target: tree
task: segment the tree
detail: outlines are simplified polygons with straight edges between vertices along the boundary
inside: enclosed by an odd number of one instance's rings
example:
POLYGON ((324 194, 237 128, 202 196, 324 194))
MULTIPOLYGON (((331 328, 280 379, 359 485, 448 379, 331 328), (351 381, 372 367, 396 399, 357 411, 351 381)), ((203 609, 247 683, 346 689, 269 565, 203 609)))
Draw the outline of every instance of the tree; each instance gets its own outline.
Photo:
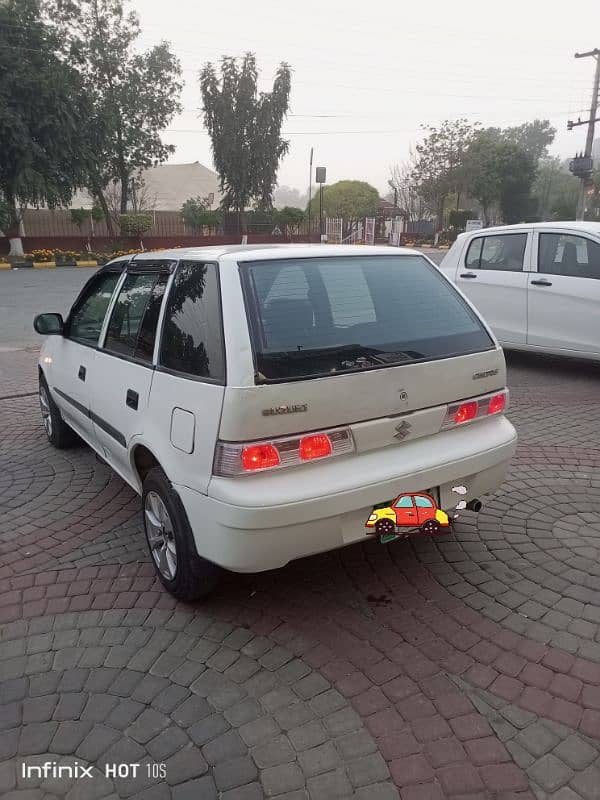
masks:
POLYGON ((420 194, 418 185, 414 175, 414 171, 416 160, 412 150, 409 159, 401 164, 394 166, 391 171, 391 177, 388 183, 392 191, 390 198, 402 212, 404 217, 408 222, 415 223, 423 219, 430 214, 435 212, 420 194))
POLYGON ((532 157, 518 146, 509 140, 498 129, 491 128, 478 132, 464 157, 464 172, 467 192, 481 204, 484 225, 489 225, 492 208, 496 206, 507 224, 521 221, 532 215, 531 191, 535 175, 535 163, 532 157))
POLYGON ((200 84, 204 110, 204 122, 211 140, 213 157, 223 195, 221 206, 224 210, 234 210, 238 216, 238 225, 244 210, 253 204, 260 208, 270 209, 280 161, 289 149, 289 142, 281 138, 281 127, 288 110, 291 84, 291 72, 287 63, 280 63, 271 92, 258 92, 257 84, 258 74, 255 56, 248 52, 239 62, 233 57, 222 58, 220 78, 211 62, 206 64, 200 73, 200 84))
POLYGON ((154 221, 153 215, 149 214, 121 214, 119 220, 121 232, 127 236, 138 237, 140 241, 140 246, 143 246, 142 239, 143 234, 152 228, 154 221))
POLYGON ((532 122, 525 123, 519 126, 509 127, 503 130, 503 135, 506 140, 513 143, 532 157, 536 165, 541 159, 547 155, 547 150, 549 146, 554 140, 556 133, 556 129, 551 126, 549 120, 541 120, 537 119, 532 122))
POLYGON ((90 191, 100 204, 110 227, 112 218, 106 197, 106 187, 117 182, 119 189, 119 213, 127 213, 139 171, 164 162, 174 151, 175 147, 163 143, 161 133, 181 109, 179 98, 182 89, 180 64, 165 41, 144 52, 136 52, 135 44, 140 34, 140 24, 135 12, 126 13, 127 0, 49 0, 64 37, 70 57, 82 76, 91 105, 91 115, 84 121, 92 156, 87 166, 87 184, 90 191))
POLYGON ((464 157, 478 129, 478 123, 472 124, 463 118, 453 121, 446 120, 438 127, 426 126, 427 135, 423 141, 416 145, 416 155, 411 177, 415 184, 419 195, 435 210, 437 231, 442 230, 445 205, 448 195, 454 191, 457 195, 457 207, 460 202, 460 195, 464 188, 464 173, 462 166, 464 157))
MULTIPOLYGON (((372 217, 376 215, 379 201, 379 193, 374 187, 365 182, 349 180, 343 180, 331 185, 323 187, 323 216, 343 219, 343 236, 347 236, 356 229, 358 221, 366 217, 372 217)), ((319 193, 317 192, 311 203, 311 213, 314 219, 319 216, 320 206, 319 193)))
POLYGON ((564 220, 575 219, 580 184, 578 179, 569 172, 566 164, 557 157, 548 157, 540 159, 532 191, 537 204, 537 214, 541 220, 564 220))
POLYGON ((69 204, 75 187, 82 183, 86 156, 82 120, 86 119, 87 110, 84 105, 78 75, 61 55, 59 40, 50 26, 44 21, 39 0, 0 0, 0 199, 4 207, 2 227, 10 241, 11 255, 23 255, 20 233, 22 210, 28 205, 54 207, 69 204))
POLYGON ((182 217, 185 225, 196 231, 202 231, 202 229, 207 227, 213 229, 218 227, 221 222, 221 216, 218 211, 212 210, 210 207, 211 203, 208 197, 205 198, 197 197, 188 199, 183 205, 181 211, 182 217))

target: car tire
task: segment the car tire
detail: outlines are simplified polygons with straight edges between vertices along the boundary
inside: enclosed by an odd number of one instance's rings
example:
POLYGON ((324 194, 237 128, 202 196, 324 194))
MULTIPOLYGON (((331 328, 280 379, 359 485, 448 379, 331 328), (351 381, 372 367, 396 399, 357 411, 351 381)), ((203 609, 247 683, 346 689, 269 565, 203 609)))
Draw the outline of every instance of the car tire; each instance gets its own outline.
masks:
POLYGON ((71 447, 77 443, 78 439, 77 434, 63 421, 60 411, 52 397, 46 380, 44 376, 40 373, 39 382, 39 400, 43 423, 48 440, 56 449, 65 449, 71 447))
POLYGON ((389 519, 380 519, 376 522, 375 527, 376 533, 379 535, 390 535, 395 533, 395 526, 393 521, 389 519))
POLYGON ((420 530, 423 534, 430 535, 435 535, 439 534, 441 528, 440 524, 437 520, 433 519, 429 519, 421 524, 420 530))
POLYGON ((179 600, 192 601, 205 597, 214 589, 222 572, 221 568, 204 558, 198 555, 191 528, 181 499, 160 467, 156 467, 149 471, 143 483, 142 504, 144 520, 144 528, 153 564, 159 578, 169 593, 179 600))

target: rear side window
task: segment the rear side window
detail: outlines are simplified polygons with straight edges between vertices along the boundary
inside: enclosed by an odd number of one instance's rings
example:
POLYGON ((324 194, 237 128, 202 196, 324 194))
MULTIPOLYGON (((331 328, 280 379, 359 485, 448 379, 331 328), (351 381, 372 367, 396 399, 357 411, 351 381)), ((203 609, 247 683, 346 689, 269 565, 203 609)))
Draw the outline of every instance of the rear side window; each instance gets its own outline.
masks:
POLYGON ((505 234, 475 237, 470 244, 466 255, 465 264, 469 269, 480 269, 510 271, 522 271, 528 233, 519 233, 517 234, 505 234))
POLYGON ((491 348, 493 343, 477 316, 434 266, 422 256, 346 256, 245 262, 240 265, 255 361, 257 382, 326 375, 445 357, 491 348), (301 293, 296 288, 302 285, 306 286, 301 293))
POLYGON ((195 262, 181 262, 177 269, 174 282, 167 301, 159 362, 163 368, 192 377, 209 379, 222 383, 225 378, 225 367, 220 297, 216 264, 195 262))
POLYGON ((117 283, 120 278, 120 274, 116 272, 107 272, 96 275, 88 284, 74 306, 69 317, 67 336, 83 343, 96 346, 98 342, 106 313, 112 296, 117 283))
POLYGON ((152 362, 158 319, 168 277, 166 274, 128 274, 122 286, 113 309, 106 336, 104 348, 109 351, 148 363, 152 362))
POLYGON ((538 272, 548 274, 587 278, 600 279, 600 244, 581 236, 550 233, 539 233, 538 272))

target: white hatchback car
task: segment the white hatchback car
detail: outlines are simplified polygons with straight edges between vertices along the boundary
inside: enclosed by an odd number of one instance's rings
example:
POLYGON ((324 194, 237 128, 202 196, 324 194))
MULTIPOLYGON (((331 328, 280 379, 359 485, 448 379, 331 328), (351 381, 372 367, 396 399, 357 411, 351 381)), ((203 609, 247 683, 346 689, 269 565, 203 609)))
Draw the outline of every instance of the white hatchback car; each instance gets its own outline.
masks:
POLYGON ((488 322, 502 345, 508 349, 526 350, 600 360, 600 223, 586 222, 554 222, 505 226, 478 230, 460 235, 442 261, 441 269, 469 298, 488 322))
POLYGON ((146 254, 114 261, 98 271, 85 286, 64 323, 57 313, 37 316, 34 329, 47 336, 39 359, 41 411, 49 440, 58 447, 69 445, 74 430, 142 496, 146 535, 157 572, 167 588, 177 597, 193 600, 213 587, 220 567, 243 573, 277 568, 296 558, 367 540, 375 532, 365 527, 374 507, 404 493, 426 491, 441 509, 454 507, 460 499, 477 511, 481 495, 499 487, 516 447, 516 432, 503 413, 507 400, 503 351, 473 308, 429 260, 417 252, 364 247, 304 246, 199 248, 146 254))

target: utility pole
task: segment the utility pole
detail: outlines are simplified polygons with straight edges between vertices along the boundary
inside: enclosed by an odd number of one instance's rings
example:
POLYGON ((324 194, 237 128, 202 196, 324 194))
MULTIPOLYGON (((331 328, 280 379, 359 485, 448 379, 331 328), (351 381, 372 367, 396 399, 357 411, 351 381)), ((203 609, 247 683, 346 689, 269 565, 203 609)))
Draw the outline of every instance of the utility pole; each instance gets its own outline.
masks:
POLYGON ((600 85, 600 49, 596 48, 594 50, 575 54, 575 58, 582 58, 593 57, 596 61, 596 65, 589 119, 583 121, 579 118, 577 122, 568 121, 567 126, 568 130, 581 125, 588 125, 585 149, 584 153, 577 156, 570 162, 569 168, 572 173, 580 178, 580 190, 577 207, 576 220, 583 220, 585 213, 585 203, 586 191, 589 185, 593 168, 592 150, 595 130, 595 123, 600 120, 597 116, 600 85))

